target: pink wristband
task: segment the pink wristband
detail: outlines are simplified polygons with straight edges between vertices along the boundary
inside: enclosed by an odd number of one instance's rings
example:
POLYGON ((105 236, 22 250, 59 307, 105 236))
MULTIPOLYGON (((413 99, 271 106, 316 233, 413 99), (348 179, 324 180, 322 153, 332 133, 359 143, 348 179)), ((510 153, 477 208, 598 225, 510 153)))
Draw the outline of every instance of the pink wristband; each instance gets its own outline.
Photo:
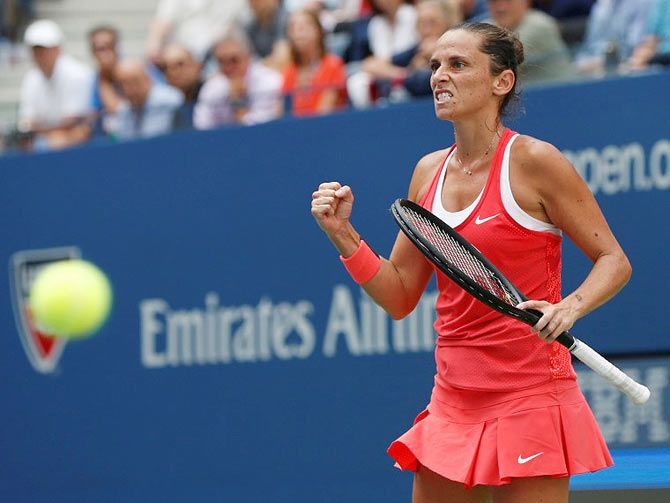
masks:
POLYGON ((351 256, 347 258, 340 256, 340 259, 351 276, 356 283, 361 284, 366 283, 376 275, 381 266, 381 259, 368 245, 364 240, 361 240, 359 246, 351 256))

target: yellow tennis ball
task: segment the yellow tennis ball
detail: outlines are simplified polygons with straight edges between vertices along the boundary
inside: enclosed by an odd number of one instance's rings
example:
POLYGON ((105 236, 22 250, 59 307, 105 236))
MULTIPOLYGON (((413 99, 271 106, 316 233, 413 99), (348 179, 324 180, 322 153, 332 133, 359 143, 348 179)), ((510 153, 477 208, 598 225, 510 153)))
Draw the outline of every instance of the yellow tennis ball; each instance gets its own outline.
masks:
POLYGON ((78 338, 90 335, 99 329, 108 317, 112 303, 112 290, 109 280, 99 268, 90 262, 76 259, 53 262, 38 273, 31 288, 29 299, 29 307, 36 326, 40 331, 53 336, 65 338, 78 338))

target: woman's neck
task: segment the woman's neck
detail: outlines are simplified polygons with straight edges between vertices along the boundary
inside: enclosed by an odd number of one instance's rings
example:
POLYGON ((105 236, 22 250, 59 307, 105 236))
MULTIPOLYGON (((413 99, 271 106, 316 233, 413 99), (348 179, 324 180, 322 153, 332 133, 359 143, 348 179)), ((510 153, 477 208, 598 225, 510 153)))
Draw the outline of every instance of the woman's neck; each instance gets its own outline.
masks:
POLYGON ((302 51, 301 54, 301 62, 300 67, 309 67, 320 59, 319 50, 315 48, 310 48, 302 51))
POLYGON ((504 128, 498 117, 493 119, 463 122, 454 123, 455 140, 459 153, 460 160, 464 163, 476 160, 478 157, 485 156, 484 153, 491 150, 491 145, 496 143, 495 138, 501 136, 504 128))

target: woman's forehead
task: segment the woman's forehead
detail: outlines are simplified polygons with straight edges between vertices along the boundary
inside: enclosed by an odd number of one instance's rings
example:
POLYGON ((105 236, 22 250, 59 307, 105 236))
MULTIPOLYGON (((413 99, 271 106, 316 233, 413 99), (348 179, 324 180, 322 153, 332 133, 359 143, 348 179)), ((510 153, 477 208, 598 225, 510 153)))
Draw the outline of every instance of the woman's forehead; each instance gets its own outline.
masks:
POLYGON ((457 29, 445 32, 438 41, 435 53, 457 53, 464 56, 470 56, 474 57, 478 54, 483 55, 479 48, 481 40, 479 35, 462 29, 457 29))

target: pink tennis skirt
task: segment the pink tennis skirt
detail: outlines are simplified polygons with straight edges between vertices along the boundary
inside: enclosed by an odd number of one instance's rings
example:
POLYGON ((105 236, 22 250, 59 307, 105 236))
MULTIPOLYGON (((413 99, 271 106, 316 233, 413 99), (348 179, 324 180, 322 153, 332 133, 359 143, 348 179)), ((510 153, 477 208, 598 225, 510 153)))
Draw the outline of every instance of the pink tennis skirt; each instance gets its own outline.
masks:
POLYGON ((576 382, 571 380, 557 380, 534 388, 508 393, 434 388, 428 408, 417 417, 412 428, 392 443, 387 451, 400 469, 415 471, 421 465, 450 480, 462 483, 468 488, 478 485, 501 485, 510 483, 513 478, 540 476, 564 477, 576 474, 595 471, 614 465, 595 419, 576 382))

